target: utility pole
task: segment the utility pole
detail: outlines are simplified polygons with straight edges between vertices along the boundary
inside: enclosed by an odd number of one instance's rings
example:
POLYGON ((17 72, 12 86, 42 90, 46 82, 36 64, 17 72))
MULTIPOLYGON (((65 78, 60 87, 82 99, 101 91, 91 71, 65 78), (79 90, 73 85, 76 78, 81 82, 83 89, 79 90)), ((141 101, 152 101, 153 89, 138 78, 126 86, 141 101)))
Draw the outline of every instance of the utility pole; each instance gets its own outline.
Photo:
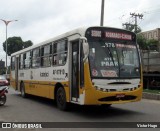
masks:
POLYGON ((125 22, 127 23, 123 23, 122 25, 123 27, 124 25, 126 30, 130 30, 130 27, 133 26, 131 23, 125 22))
POLYGON ((135 29, 135 33, 137 33, 137 16, 140 20, 141 19, 143 18, 143 14, 139 14, 138 12, 138 14, 134 13, 130 13, 130 14, 134 19, 135 17, 135 25, 134 23, 135 29))
POLYGON ((104 8, 105 0, 102 0, 101 9, 101 15, 100 26, 103 26, 104 16, 104 8))

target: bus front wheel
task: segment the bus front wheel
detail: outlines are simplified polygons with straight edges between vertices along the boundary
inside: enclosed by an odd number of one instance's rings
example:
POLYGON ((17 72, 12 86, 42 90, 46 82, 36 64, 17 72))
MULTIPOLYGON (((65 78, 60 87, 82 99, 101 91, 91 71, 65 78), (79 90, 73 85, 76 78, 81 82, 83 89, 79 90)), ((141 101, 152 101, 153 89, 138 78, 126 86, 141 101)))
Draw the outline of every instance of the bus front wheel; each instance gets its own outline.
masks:
POLYGON ((67 110, 67 106, 66 95, 65 91, 63 87, 62 87, 58 88, 58 89, 56 93, 56 99, 57 107, 61 110, 67 110))

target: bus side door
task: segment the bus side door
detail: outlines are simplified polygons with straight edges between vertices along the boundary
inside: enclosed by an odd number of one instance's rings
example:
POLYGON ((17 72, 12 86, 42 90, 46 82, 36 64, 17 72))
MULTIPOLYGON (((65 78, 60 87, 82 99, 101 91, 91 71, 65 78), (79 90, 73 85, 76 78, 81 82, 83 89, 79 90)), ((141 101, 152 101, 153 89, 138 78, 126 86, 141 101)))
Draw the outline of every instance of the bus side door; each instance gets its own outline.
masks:
POLYGON ((80 86, 79 79, 79 66, 80 60, 79 53, 80 55, 79 50, 79 40, 75 40, 77 41, 73 41, 71 44, 72 48, 71 65, 71 101, 75 101, 78 102, 79 94, 79 84, 80 86))

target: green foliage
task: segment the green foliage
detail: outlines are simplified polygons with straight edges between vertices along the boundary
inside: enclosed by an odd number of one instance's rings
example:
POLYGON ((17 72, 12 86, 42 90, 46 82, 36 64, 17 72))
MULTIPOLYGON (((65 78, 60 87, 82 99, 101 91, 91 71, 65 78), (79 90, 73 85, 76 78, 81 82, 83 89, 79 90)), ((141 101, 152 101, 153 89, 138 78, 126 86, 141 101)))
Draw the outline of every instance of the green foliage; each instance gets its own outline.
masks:
MULTIPOLYGON (((7 52, 8 56, 9 56, 13 53, 18 51, 24 48, 26 48, 33 45, 33 44, 30 40, 25 42, 22 42, 24 41, 20 38, 22 37, 11 37, 7 39, 7 52)), ((6 41, 4 42, 3 43, 3 48, 6 53, 6 41)))
MULTIPOLYGON (((7 53, 9 56, 13 53, 22 49, 23 45, 23 42, 21 38, 19 37, 12 37, 11 39, 11 37, 7 39, 7 53)), ((3 44, 3 48, 6 53, 6 40, 3 44)))
POLYGON ((159 43, 159 41, 154 39, 151 39, 147 41, 148 45, 158 45, 159 43))
POLYGON ((143 37, 143 35, 138 34, 137 37, 137 42, 139 45, 140 49, 145 50, 157 50, 158 48, 159 41, 158 43, 158 41, 153 39, 147 40, 147 39, 143 37))
POLYGON ((147 40, 147 42, 146 42, 149 47, 150 50, 158 50, 158 47, 159 41, 154 39, 149 39, 151 40, 147 40))
POLYGON ((137 35, 137 42, 141 50, 147 50, 148 49, 147 40, 141 35, 137 35))
POLYGON ((29 41, 23 42, 23 47, 26 48, 33 45, 32 41, 28 40, 29 41))
POLYGON ((138 43, 141 50, 158 50, 158 47, 159 41, 152 39, 148 40, 142 35, 137 33, 140 33, 142 31, 140 27, 136 25, 128 23, 122 25, 126 25, 124 29, 125 29, 129 31, 131 31, 137 34, 137 43, 138 43), (135 30, 136 27, 137 30, 135 30))

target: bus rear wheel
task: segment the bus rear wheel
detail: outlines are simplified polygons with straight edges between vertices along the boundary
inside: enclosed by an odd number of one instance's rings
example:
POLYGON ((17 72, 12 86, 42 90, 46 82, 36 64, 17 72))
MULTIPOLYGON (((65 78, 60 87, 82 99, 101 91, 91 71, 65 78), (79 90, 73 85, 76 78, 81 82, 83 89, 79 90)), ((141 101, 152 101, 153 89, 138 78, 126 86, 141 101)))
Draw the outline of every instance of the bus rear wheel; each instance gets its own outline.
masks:
POLYGON ((67 110, 67 106, 66 95, 65 91, 63 87, 62 87, 58 88, 58 89, 56 93, 56 99, 57 107, 61 110, 67 110))

